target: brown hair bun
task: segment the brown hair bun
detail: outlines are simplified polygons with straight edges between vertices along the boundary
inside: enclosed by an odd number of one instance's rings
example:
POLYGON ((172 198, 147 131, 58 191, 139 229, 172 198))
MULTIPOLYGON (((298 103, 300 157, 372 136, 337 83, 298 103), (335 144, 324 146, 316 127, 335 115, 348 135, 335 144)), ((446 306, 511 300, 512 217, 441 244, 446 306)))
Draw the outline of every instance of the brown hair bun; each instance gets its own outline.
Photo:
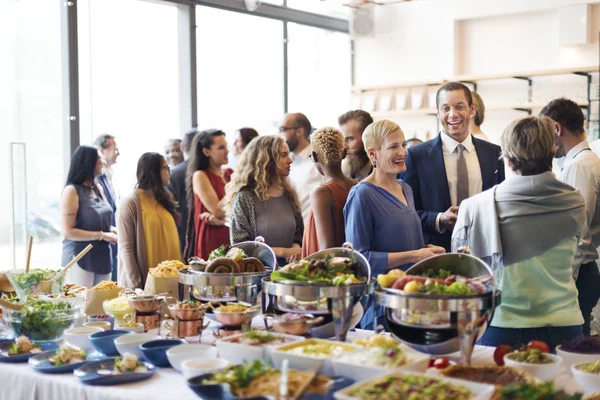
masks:
POLYGON ((242 272, 238 263, 232 259, 227 257, 217 257, 210 262, 206 267, 204 272, 213 273, 237 273, 242 272))
POLYGON ((239 261, 239 265, 242 272, 248 272, 252 273, 257 272, 263 272, 265 271, 265 267, 261 260, 257 258, 252 257, 248 257, 239 261))

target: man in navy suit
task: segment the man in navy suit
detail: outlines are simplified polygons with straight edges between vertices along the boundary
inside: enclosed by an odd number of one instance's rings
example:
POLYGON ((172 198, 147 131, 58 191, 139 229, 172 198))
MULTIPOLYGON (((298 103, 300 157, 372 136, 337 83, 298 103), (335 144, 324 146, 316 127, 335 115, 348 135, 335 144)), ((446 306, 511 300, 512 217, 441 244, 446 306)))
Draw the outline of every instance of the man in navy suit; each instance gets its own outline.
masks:
POLYGON ((475 113, 471 92, 465 85, 457 82, 448 82, 438 90, 436 98, 438 117, 443 129, 436 138, 409 149, 406 161, 407 171, 400 177, 411 186, 417 211, 421 220, 425 243, 444 247, 447 251, 451 251, 451 234, 455 224, 461 201, 501 183, 505 177, 504 165, 500 158, 501 151, 499 146, 473 137, 469 131, 469 124, 475 113))

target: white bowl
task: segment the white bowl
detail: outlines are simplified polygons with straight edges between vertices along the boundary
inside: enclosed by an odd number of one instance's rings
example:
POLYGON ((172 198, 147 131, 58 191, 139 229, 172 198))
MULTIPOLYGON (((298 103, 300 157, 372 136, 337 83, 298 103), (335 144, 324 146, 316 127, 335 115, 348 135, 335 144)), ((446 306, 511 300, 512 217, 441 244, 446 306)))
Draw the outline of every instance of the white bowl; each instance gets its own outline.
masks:
POLYGON ((304 341, 290 344, 284 344, 273 349, 271 355, 275 367, 281 369, 282 365, 284 359, 288 359, 289 367, 299 370, 303 370, 318 369, 319 374, 332 376, 334 373, 331 360, 342 354, 333 355, 329 357, 325 358, 303 354, 297 354, 286 351, 292 348, 308 346, 316 342, 321 343, 326 343, 344 347, 346 349, 344 352, 351 352, 362 349, 362 347, 350 344, 331 340, 315 339, 309 339, 304 341))
MULTIPOLYGON (((243 333, 230 336, 216 341, 216 346, 220 358, 224 358, 233 364, 242 364, 246 362, 251 362, 257 360, 270 361, 272 358, 272 353, 273 349, 282 345, 282 343, 272 344, 273 345, 253 346, 234 342, 245 334, 243 333)), ((301 336, 290 335, 270 332, 268 333, 284 339, 288 344, 305 340, 305 338, 301 336)))
POLYGON ((105 331, 110 329, 112 327, 111 326, 110 322, 106 321, 93 321, 89 322, 86 322, 82 325, 85 327, 95 327, 103 329, 105 331))
MULTIPOLYGON (((586 361, 581 363, 573 364, 571 367, 571 372, 574 379, 581 388, 587 393, 591 393, 600 391, 600 374, 596 373, 585 372, 575 368, 579 365, 587 363, 586 361)), ((595 358, 597 359, 593 361, 599 360, 600 358, 595 358)))
POLYGON ((136 327, 123 327, 123 325, 116 325, 115 329, 118 330, 124 330, 129 331, 135 333, 144 333, 144 328, 145 330, 144 324, 140 323, 136 323, 136 327))
POLYGON ((172 367, 176 370, 182 372, 182 363, 189 360, 198 359, 209 359, 216 358, 218 351, 214 346, 198 343, 200 344, 185 344, 172 347, 165 352, 172 367))
MULTIPOLYGON (((429 378, 451 383, 451 384, 464 387, 468 389, 472 392, 473 396, 472 400, 485 400, 490 399, 496 388, 492 385, 478 383, 465 380, 462 380, 447 378, 442 379, 433 377, 427 377, 429 378)), ((337 400, 354 400, 358 398, 352 397, 347 394, 347 391, 353 390, 355 387, 365 385, 367 381, 358 382, 344 389, 338 391, 334 393, 334 398, 337 400)), ((403 371, 395 371, 391 373, 395 375, 397 374, 404 375, 422 376, 425 374, 403 371)), ((383 378, 391 374, 385 374, 372 379, 383 378)))
POLYGON ((90 340, 90 336, 95 333, 104 331, 103 329, 98 327, 78 327, 76 328, 71 328, 64 331, 63 338, 68 345, 82 349, 87 352, 90 352, 94 351, 94 348, 91 344, 90 340))
POLYGON ((154 340, 162 338, 158 335, 146 333, 133 333, 131 334, 127 334, 116 338, 114 342, 118 352, 123 356, 126 353, 130 353, 137 356, 139 360, 144 360, 145 358, 139 347, 142 344, 154 340))
POLYGON ((579 353, 569 352, 562 350, 562 345, 556 346, 557 355, 563 359, 564 366, 569 370, 573 364, 593 362, 594 361, 600 360, 600 354, 585 354, 579 353))
POLYGON ((559 374, 562 363, 562 359, 558 356, 546 353, 543 355, 554 361, 548 364, 534 364, 515 361, 508 357, 509 355, 515 353, 509 353, 504 356, 504 361, 506 366, 516 368, 528 373, 534 377, 544 381, 551 380, 559 374))
POLYGON ((227 367, 231 364, 226 360, 218 358, 206 358, 202 359, 195 359, 184 361, 181 365, 182 373, 186 380, 201 375, 218 371, 227 367))
POLYGON ((400 370, 420 373, 424 373, 427 369, 429 361, 429 355, 416 352, 404 346, 400 346, 406 355, 407 361, 405 364, 396 368, 389 368, 378 366, 365 365, 360 359, 353 360, 351 356, 377 351, 377 349, 362 349, 355 352, 345 354, 337 358, 332 359, 331 362, 335 376, 343 376, 358 382, 376 377, 394 371, 400 370))

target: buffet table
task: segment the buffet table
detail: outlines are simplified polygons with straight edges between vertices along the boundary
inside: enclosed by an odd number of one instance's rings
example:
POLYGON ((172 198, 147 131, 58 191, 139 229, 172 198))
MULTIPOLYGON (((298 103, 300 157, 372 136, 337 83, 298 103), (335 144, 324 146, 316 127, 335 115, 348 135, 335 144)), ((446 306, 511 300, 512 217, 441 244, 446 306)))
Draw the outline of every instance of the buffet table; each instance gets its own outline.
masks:
MULTIPOLYGON (((167 399, 190 400, 199 398, 188 388, 185 380, 181 374, 172 368, 158 368, 154 376, 146 381, 115 386, 91 386, 82 384, 73 374, 45 374, 35 371, 26 363, 20 364, 0 363, 0 399, 39 400, 130 400, 167 399)), ((481 346, 476 346, 472 359, 472 365, 486 365, 493 364, 493 356, 494 348, 481 346)), ((572 378, 564 365, 560 374, 555 380, 556 387, 571 393, 578 391, 578 386, 572 378)), ((212 343, 214 339, 209 326, 202 338, 202 343, 212 343)), ((349 332, 349 340, 368 333, 359 330, 355 332, 349 332)), ((252 326, 259 328, 262 320, 254 319, 252 326)), ((452 360, 460 358, 458 354, 447 357, 452 360)), ((432 369, 427 373, 436 373, 432 369)), ((217 323, 211 322, 212 327, 217 323)))

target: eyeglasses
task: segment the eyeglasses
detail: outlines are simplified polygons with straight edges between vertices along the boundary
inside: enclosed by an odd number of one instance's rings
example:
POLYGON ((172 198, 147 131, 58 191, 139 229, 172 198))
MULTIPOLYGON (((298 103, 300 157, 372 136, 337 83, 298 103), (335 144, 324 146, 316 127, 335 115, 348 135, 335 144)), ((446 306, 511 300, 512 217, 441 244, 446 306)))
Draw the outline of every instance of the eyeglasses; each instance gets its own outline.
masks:
POLYGON ((279 128, 279 132, 282 133, 288 130, 297 129, 301 128, 299 127, 301 126, 290 127, 280 126, 279 128))
POLYGON ((167 164, 166 166, 162 166, 161 168, 166 170, 170 172, 170 168, 167 164))

